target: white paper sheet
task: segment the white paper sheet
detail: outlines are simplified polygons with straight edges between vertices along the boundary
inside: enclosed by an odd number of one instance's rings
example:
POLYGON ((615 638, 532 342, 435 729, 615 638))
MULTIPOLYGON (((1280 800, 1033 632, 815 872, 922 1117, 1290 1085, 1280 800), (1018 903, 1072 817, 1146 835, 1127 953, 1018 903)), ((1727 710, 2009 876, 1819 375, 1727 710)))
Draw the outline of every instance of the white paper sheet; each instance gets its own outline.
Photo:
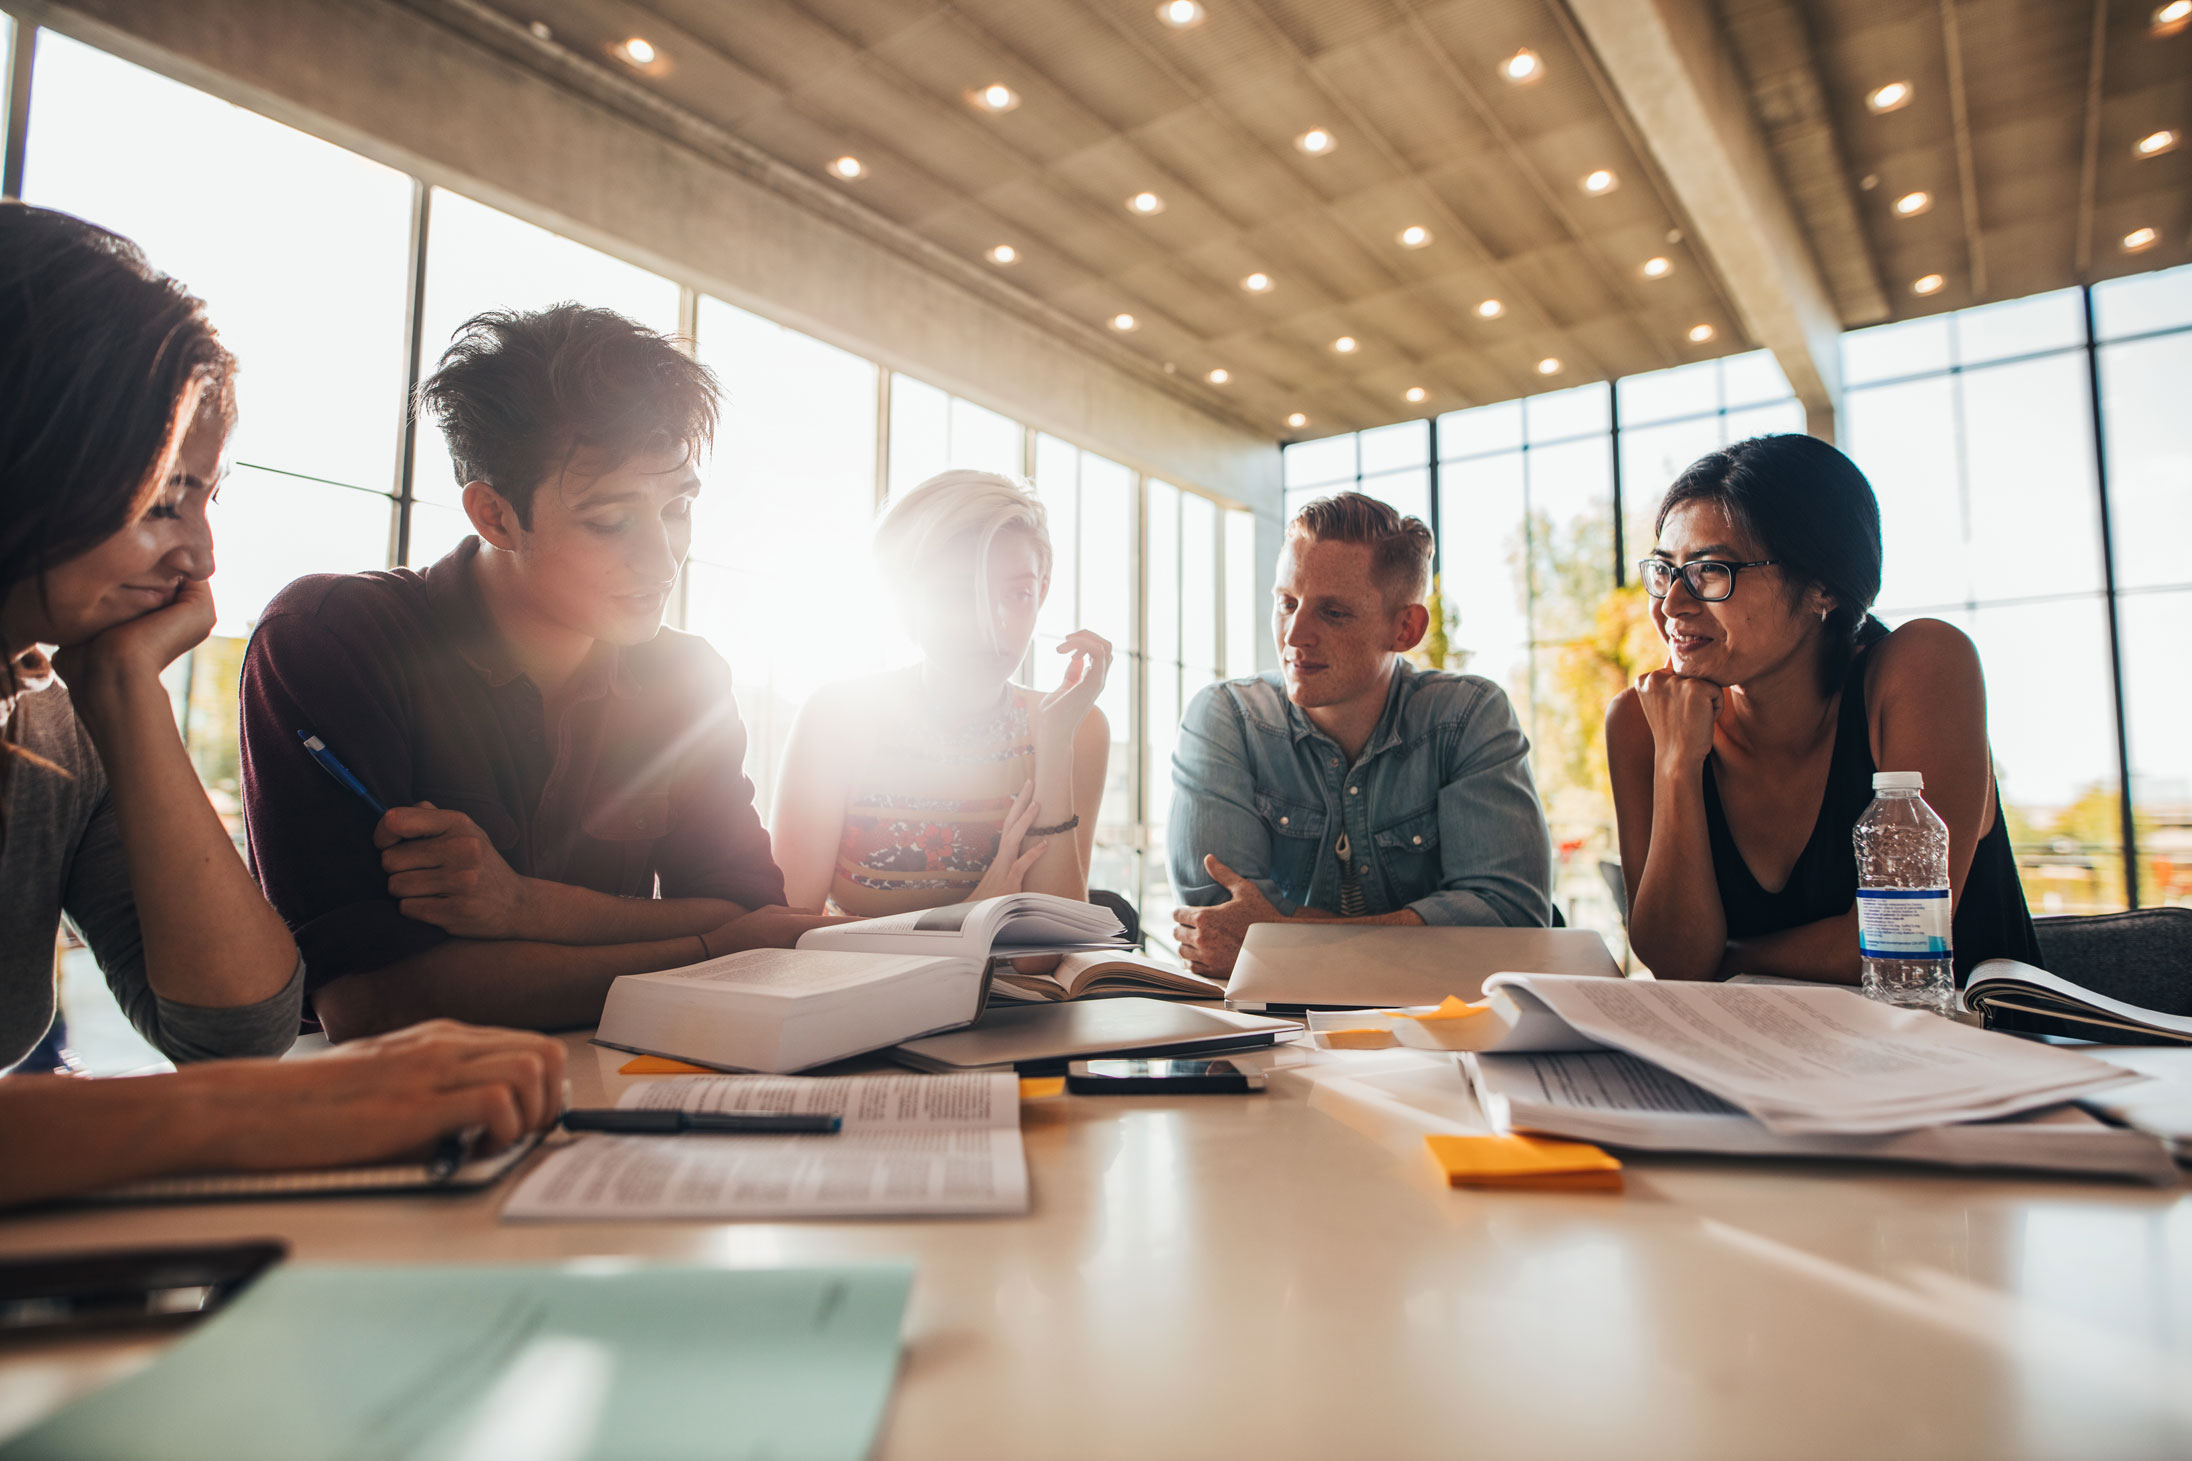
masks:
POLYGON ((619 1106, 708 1111, 782 1111, 841 1115, 845 1126, 837 1135, 765 1136, 686 1134, 674 1136, 586 1136, 553 1155, 521 1183, 502 1212, 510 1220, 749 1218, 1013 1214, 1028 1208, 1028 1183, 1018 1121, 1018 1085, 1010 1073, 807 1078, 758 1076, 688 1077, 642 1082, 625 1091, 619 1106))

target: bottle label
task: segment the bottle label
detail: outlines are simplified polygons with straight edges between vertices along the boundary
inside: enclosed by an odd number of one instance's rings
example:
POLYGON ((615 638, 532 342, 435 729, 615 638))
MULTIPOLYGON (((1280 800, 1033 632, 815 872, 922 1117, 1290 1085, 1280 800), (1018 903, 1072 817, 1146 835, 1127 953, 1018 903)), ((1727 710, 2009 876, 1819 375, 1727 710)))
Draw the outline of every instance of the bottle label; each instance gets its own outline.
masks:
POLYGON ((1951 909, 1948 889, 1902 890, 1867 889, 1857 892, 1861 956, 1869 958, 1945 958, 1951 954, 1951 909))

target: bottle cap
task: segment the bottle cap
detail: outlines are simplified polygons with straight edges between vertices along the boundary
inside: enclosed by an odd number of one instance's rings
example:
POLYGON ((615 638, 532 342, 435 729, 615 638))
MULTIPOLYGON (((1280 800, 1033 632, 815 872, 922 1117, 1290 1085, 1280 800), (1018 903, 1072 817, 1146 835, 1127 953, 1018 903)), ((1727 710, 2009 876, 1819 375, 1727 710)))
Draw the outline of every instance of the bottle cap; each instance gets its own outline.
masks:
POLYGON ((1884 771, 1873 774, 1872 785, 1875 791, 1891 789, 1922 790, 1924 785, 1922 773, 1914 771, 1884 771))

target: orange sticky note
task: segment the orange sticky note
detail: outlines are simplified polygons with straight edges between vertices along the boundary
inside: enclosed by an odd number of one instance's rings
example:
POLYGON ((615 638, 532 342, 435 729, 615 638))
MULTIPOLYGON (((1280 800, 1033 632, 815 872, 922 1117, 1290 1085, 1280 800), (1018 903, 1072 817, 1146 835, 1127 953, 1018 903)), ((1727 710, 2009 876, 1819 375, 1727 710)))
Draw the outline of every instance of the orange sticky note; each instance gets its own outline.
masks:
POLYGON ((1622 1190, 1621 1163, 1610 1154, 1591 1144, 1517 1134, 1505 1135, 1428 1135, 1424 1141, 1451 1186, 1556 1190, 1622 1190))
POLYGON ((1338 1049, 1370 1050, 1387 1048, 1397 1043, 1390 1031, 1376 1026, 1317 1032, 1317 1038, 1325 1048, 1338 1049))
POLYGON ((1065 1090, 1065 1077, 1022 1077, 1019 1081, 1019 1096, 1022 1101, 1046 1099, 1062 1095, 1065 1090))
POLYGON ((713 1075, 723 1073, 703 1066, 660 1056, 642 1055, 633 1058, 618 1068, 618 1073, 624 1075, 700 1074, 713 1075))
POLYGON ((1456 1020, 1481 1016, 1489 1012, 1488 1007, 1472 1004, 1455 996, 1449 996, 1434 1010, 1422 1013, 1415 1013, 1407 1011, 1392 1011, 1394 1016, 1425 1022, 1456 1020))

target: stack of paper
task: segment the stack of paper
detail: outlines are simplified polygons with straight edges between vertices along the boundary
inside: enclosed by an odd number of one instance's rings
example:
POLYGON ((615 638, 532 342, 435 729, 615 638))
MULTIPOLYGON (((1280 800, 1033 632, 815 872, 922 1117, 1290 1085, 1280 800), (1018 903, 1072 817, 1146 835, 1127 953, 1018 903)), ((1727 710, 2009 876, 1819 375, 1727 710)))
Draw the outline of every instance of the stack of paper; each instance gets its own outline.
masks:
POLYGON ((774 1271, 595 1263, 562 1268, 447 1266, 296 1266, 274 1270, 146 1369, 76 1403, 4 1448, 10 1460, 221 1458, 225 1461, 331 1461, 364 1457, 448 1461, 525 1456, 533 1461, 661 1461, 730 1455, 855 1460, 870 1453, 898 1365, 900 1325, 912 1274, 906 1265, 774 1271))
POLYGON ((1601 1047, 1622 1050, 1736 1105, 1776 1134, 1871 1134, 1990 1119, 2063 1103, 2136 1077, 2075 1051, 2027 1042, 1865 999, 1855 991, 1831 987, 1779 987, 1599 979, 1502 973, 1486 981, 1486 992, 1517 1013, 1508 1037, 1492 1047, 1502 1054, 1601 1047))
POLYGON ((1010 1071, 1001 1074, 903 1075, 820 1078, 761 1076, 686 1077, 641 1082, 624 1091, 620 1107, 706 1111, 828 1113, 843 1117, 839 1134, 780 1136, 685 1134, 673 1136, 585 1136, 552 1155, 523 1180, 502 1212, 506 1219, 774 1218, 815 1216, 1020 1214, 1028 1205, 1027 1172, 1019 1128, 1018 1082, 1010 1071))

